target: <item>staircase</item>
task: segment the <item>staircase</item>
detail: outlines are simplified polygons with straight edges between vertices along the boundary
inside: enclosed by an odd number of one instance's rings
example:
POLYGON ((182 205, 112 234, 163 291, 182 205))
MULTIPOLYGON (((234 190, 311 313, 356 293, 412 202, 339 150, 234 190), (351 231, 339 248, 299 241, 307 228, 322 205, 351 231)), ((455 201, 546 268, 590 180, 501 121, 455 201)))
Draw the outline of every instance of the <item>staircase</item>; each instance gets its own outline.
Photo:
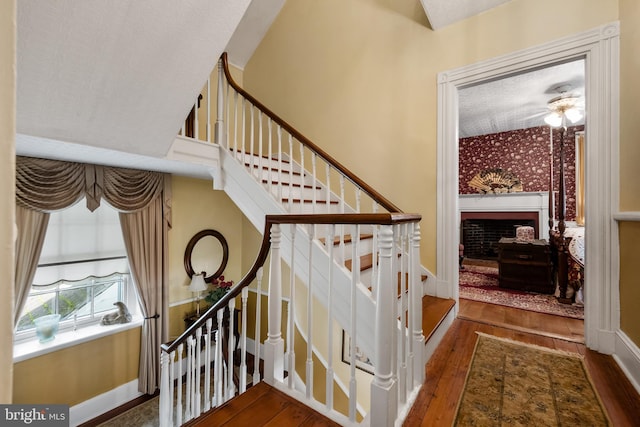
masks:
MULTIPOLYGON (((160 411, 163 425, 181 425, 221 405, 263 381, 342 425, 392 425, 403 420, 424 380, 424 365, 430 353, 423 335, 423 307, 434 300, 424 296, 424 283, 431 275, 420 266, 419 215, 404 213, 235 84, 230 77, 224 55, 219 68, 214 141, 220 149, 220 171, 214 176, 214 187, 225 190, 258 230, 264 230, 262 246, 253 267, 234 288, 173 343, 163 345, 160 411), (234 310, 237 296, 242 307, 240 355, 234 355, 235 339, 221 328, 211 331, 213 316, 221 326, 225 307, 234 310), (264 361, 264 374, 255 369, 248 381, 246 353, 264 361), (261 340, 261 326, 266 320, 267 340, 261 340), (255 312, 249 313, 249 285, 255 312), (262 314, 263 296, 266 292, 267 315, 262 314), (268 288, 263 287, 264 270, 268 270, 268 288), (251 337, 246 333, 249 321, 254 325, 251 337), (235 369, 234 359, 241 360, 235 369)), ((204 131, 194 122, 195 138, 202 134, 211 139, 209 118, 204 131)), ((436 339, 449 326, 436 318, 436 339)), ((445 302, 448 313, 453 302, 445 302)))

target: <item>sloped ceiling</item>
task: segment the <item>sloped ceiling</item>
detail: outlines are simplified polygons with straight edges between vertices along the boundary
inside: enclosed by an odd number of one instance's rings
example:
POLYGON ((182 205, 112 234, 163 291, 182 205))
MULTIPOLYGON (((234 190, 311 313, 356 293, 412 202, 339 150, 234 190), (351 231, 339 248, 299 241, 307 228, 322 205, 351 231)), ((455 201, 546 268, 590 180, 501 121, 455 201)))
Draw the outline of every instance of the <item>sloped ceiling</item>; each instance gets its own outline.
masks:
POLYGON ((421 0, 424 9, 432 29, 437 30, 456 22, 460 21, 496 7, 512 0, 421 0))
POLYGON ((17 60, 17 133, 156 157, 165 156, 185 117, 248 7, 250 0, 158 0, 77 0, 57 1, 19 0, 18 5, 17 24, 18 32, 17 60))
MULTIPOLYGON (((168 161, 166 156, 189 110, 222 52, 226 50, 232 63, 241 68, 245 66, 284 4, 286 0, 76 0, 56 1, 20 0, 18 4, 17 89, 17 127, 16 150, 18 154, 165 171, 173 173, 206 177, 210 170, 168 161)), ((420 0, 433 31, 505 3, 510 0, 420 0)), ((494 88, 478 92, 477 97, 486 97, 488 92, 495 94, 494 88)), ((472 115, 460 112, 466 123, 472 123, 472 115)), ((499 108, 497 98, 491 97, 491 106, 499 108)), ((470 91, 466 99, 479 99, 470 91)), ((481 132, 479 127, 469 132, 481 132)))

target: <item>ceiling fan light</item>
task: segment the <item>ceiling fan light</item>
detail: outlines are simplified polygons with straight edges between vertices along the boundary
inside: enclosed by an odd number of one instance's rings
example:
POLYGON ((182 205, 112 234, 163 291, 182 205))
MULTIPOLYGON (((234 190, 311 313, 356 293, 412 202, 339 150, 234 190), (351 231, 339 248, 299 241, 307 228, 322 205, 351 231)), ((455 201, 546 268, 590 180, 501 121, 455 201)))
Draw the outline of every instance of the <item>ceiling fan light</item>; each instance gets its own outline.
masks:
POLYGON ((547 124, 553 127, 557 127, 561 125, 562 123, 562 116, 556 112, 553 112, 545 117, 544 120, 547 124))
POLYGON ((567 118, 571 123, 575 123, 579 121, 582 117, 582 115, 580 111, 576 108, 571 108, 565 111, 565 115, 567 118))

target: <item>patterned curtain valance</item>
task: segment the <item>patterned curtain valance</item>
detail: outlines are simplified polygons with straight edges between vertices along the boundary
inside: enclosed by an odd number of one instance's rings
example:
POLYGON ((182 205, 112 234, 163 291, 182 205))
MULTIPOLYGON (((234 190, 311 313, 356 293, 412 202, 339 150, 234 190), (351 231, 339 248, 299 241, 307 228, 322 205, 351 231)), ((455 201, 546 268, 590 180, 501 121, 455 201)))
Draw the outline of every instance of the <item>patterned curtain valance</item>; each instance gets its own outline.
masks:
POLYGON ((16 160, 16 203, 27 208, 44 212, 49 212, 64 209, 86 196, 88 210, 93 211, 99 207, 102 198, 119 211, 124 212, 133 212, 141 210, 157 197, 164 194, 165 218, 170 224, 170 178, 162 173, 53 160, 18 156, 16 160))

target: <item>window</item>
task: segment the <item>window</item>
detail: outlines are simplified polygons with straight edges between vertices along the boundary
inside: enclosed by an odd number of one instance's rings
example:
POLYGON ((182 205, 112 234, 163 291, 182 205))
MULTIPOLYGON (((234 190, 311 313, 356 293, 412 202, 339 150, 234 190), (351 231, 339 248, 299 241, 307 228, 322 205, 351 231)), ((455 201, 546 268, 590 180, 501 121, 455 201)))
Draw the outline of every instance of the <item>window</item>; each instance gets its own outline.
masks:
POLYGON ((35 337, 34 319, 49 314, 61 314, 60 331, 76 329, 99 323, 103 315, 117 310, 113 303, 120 301, 125 303, 133 315, 138 314, 138 303, 130 275, 126 253, 117 211, 105 203, 92 213, 81 202, 65 210, 52 213, 35 277, 21 316, 16 327, 16 341, 30 340, 35 337))

